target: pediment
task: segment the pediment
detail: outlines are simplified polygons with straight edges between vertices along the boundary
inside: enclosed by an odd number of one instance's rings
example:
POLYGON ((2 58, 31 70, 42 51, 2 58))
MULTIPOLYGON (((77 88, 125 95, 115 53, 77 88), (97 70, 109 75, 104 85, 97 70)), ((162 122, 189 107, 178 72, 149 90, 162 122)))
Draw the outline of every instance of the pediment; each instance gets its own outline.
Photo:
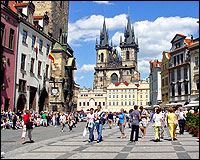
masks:
POLYGON ((185 36, 180 34, 176 34, 174 38, 172 39, 171 43, 178 41, 182 39, 185 39, 187 37, 185 36))

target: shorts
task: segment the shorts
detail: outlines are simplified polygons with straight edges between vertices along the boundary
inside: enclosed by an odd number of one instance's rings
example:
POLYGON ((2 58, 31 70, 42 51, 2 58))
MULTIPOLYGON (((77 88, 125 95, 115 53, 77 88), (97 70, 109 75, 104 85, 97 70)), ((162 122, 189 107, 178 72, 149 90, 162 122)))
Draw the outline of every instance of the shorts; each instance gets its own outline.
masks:
POLYGON ((140 121, 139 126, 143 127, 147 127, 148 122, 146 121, 140 121))

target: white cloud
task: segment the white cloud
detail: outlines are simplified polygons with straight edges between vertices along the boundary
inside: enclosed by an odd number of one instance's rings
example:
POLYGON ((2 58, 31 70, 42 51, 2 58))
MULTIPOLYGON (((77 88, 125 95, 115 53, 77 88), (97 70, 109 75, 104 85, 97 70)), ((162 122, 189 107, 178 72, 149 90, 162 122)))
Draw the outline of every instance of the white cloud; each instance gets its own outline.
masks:
MULTIPOLYGON (((80 42, 95 41, 96 38, 99 38, 100 32, 103 26, 104 16, 100 15, 92 15, 89 17, 83 17, 83 18, 78 20, 73 23, 69 23, 69 28, 68 41, 70 45, 74 46, 78 46, 80 42)), ((111 30, 115 30, 119 29, 124 28, 124 25, 127 20, 126 17, 128 15, 124 14, 116 15, 116 16, 112 18, 105 18, 106 24, 106 26, 109 31, 111 30)))
POLYGON ((80 68, 78 68, 76 72, 87 72, 94 71, 94 69, 95 65, 93 64, 85 64, 80 68))
POLYGON ((75 81, 81 80, 85 78, 84 76, 76 77, 77 76, 74 77, 75 81))
POLYGON ((148 60, 140 60, 142 61, 138 61, 138 71, 142 74, 149 74, 150 69, 150 65, 148 60))
POLYGON ((102 4, 111 5, 114 4, 109 2, 109 1, 92 1, 98 4, 102 4))

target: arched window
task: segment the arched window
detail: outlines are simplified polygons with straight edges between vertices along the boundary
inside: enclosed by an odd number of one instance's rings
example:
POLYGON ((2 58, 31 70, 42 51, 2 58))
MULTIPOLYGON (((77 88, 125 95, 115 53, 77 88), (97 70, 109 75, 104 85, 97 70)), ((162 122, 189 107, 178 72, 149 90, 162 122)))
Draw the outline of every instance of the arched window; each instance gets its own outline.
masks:
POLYGON ((116 73, 113 73, 111 76, 111 83, 115 83, 114 84, 118 83, 118 77, 116 73))
POLYGON ((105 61, 104 60, 104 55, 105 54, 101 53, 101 62, 105 61))
POLYGON ((126 60, 130 60, 130 55, 129 51, 126 51, 126 60))

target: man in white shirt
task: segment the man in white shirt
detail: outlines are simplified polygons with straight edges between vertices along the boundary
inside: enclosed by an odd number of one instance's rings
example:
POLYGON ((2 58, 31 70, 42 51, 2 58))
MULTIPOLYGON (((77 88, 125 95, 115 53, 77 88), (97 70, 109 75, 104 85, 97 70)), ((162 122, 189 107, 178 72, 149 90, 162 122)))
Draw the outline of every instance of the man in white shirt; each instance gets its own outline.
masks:
POLYGON ((66 117, 63 112, 62 114, 61 112, 60 120, 61 128, 62 133, 64 128, 65 127, 66 121, 66 117))

